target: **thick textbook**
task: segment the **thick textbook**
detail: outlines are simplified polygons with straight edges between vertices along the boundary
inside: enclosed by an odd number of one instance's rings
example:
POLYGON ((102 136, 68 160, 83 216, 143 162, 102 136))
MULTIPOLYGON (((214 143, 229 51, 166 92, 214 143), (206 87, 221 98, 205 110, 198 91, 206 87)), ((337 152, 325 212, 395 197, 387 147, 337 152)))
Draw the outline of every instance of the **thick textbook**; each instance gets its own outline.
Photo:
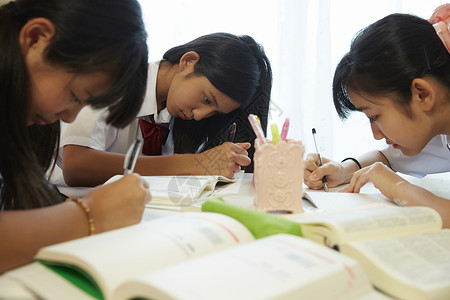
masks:
POLYGON ((304 237, 337 250, 359 261, 363 266, 371 281, 378 289, 399 299, 448 299, 450 295, 450 230, 442 229, 442 221, 440 215, 433 209, 426 207, 401 207, 375 203, 363 206, 298 215, 286 216, 290 219, 300 223, 304 237))
MULTIPOLYGON (((218 175, 204 175, 199 176, 142 176, 143 179, 147 181, 152 197, 152 201, 146 206, 150 208, 178 208, 181 210, 200 210, 200 200, 212 196, 217 185, 222 185, 236 182, 236 179, 230 179, 226 177, 218 175)), ((115 181, 121 178, 124 175, 116 175, 107 181, 105 184, 115 181)))
POLYGON ((256 240, 248 229, 238 221, 225 215, 205 212, 185 212, 156 220, 43 248, 38 253, 35 259, 47 267, 38 269, 33 278, 20 277, 20 270, 10 272, 12 277, 20 280, 40 297, 47 299, 58 299, 65 294, 67 300, 75 289, 80 299, 78 286, 89 293, 84 295, 97 299, 235 299, 310 299, 316 297, 327 299, 385 299, 374 291, 361 266, 353 259, 293 234, 278 233, 256 240), (42 287, 35 282, 48 273, 59 278, 65 278, 75 285, 53 284, 60 287, 65 286, 68 290, 52 294, 51 284, 42 287))

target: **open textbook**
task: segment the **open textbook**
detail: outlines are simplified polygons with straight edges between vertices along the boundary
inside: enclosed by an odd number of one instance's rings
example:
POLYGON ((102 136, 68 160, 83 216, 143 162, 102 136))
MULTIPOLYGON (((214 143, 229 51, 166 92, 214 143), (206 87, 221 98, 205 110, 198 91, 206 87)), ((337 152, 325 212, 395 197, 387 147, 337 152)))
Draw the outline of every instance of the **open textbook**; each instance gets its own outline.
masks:
MULTIPOLYGON (((147 181, 152 197, 152 201, 146 206, 150 208, 177 208, 189 210, 200 210, 200 199, 205 199, 213 194, 217 185, 232 183, 236 182, 237 179, 230 179, 226 177, 218 175, 202 175, 200 176, 142 176, 143 179, 147 181)), ((105 184, 115 181, 121 178, 124 175, 116 175, 107 181, 105 184)))
POLYGON ((377 203, 347 208, 287 216, 290 219, 300 223, 304 237, 337 250, 356 259, 361 263, 373 284, 382 291, 400 299, 444 299, 450 297, 450 230, 443 230, 440 215, 433 209, 426 207, 401 207, 377 203))
MULTIPOLYGON (((233 218, 220 214, 204 212, 185 212, 158 220, 42 248, 35 258, 46 267, 36 263, 11 271, 7 275, 20 281, 42 299, 69 299, 72 294, 77 299, 89 298, 94 299, 242 299, 387 299, 374 291, 363 270, 356 261, 337 252, 295 235, 278 233, 256 240, 247 228, 233 218), (64 278, 74 284, 58 284, 56 278, 64 278), (46 285, 39 284, 43 279, 53 277, 55 281, 48 280, 46 285)), ((273 215, 269 218, 281 219, 273 215)))
POLYGON ((315 210, 337 210, 349 208, 352 208, 374 204, 396 205, 393 202, 381 194, 350 193, 316 191, 306 190, 303 195, 303 201, 308 201, 314 206, 315 210))

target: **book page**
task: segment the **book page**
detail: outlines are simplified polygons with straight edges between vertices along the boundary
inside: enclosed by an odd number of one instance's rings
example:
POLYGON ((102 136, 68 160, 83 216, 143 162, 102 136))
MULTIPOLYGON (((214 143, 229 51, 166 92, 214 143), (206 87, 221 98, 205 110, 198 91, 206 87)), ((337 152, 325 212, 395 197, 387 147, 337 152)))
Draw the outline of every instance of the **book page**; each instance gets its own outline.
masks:
POLYGON ((72 241, 44 248, 39 251, 36 258, 48 262, 62 263, 77 266, 85 270, 94 277, 103 292, 104 296, 108 297, 116 286, 133 276, 146 273, 202 255, 253 240, 253 236, 242 224, 231 218, 221 214, 209 213, 190 213, 186 212, 152 221, 72 241))
POLYGON ((383 291, 403 299, 447 299, 450 294, 450 230, 444 230, 420 234, 368 241, 354 242, 342 245, 342 252, 355 258, 362 264, 373 284, 383 291))
POLYGON ((327 211, 319 213, 300 214, 286 217, 292 220, 301 223, 303 233, 306 238, 310 238, 316 241, 324 243, 328 246, 332 247, 340 244, 344 242, 387 237, 440 230, 442 227, 442 221, 439 214, 433 209, 426 207, 402 207, 380 204, 374 204, 370 206, 356 207, 353 209, 327 211))
POLYGON ((282 234, 278 234, 249 243, 218 252, 140 277, 126 283, 117 289, 114 299, 146 298, 165 299, 216 299, 281 299, 285 300, 294 299, 352 299, 371 292, 372 288, 364 272, 357 262, 334 251, 297 236, 282 234))
POLYGON ((322 210, 332 210, 352 208, 360 206, 365 206, 374 204, 379 203, 389 205, 393 205, 391 201, 382 195, 380 194, 372 194, 350 193, 331 192, 317 191, 309 191, 304 193, 304 197, 306 197, 317 209, 322 210))
MULTIPOLYGON (((171 207, 175 206, 194 206, 198 199, 205 198, 213 194, 216 185, 236 182, 236 179, 230 179, 226 177, 218 175, 202 175, 198 176, 141 176, 149 185, 149 189, 152 195, 152 201, 146 206, 152 208, 160 206, 167 206, 171 207)), ((107 184, 120 179, 123 175, 116 175, 107 181, 105 184, 107 184)))

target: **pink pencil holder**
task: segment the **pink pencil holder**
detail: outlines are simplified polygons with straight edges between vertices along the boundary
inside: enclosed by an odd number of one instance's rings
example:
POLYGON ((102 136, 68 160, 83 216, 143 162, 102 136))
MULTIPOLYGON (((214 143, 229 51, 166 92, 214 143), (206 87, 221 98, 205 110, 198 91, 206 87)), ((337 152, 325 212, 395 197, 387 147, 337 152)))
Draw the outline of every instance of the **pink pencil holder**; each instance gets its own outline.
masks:
POLYGON ((280 141, 275 145, 268 141, 262 145, 259 139, 255 139, 254 169, 254 182, 256 193, 255 206, 257 210, 267 212, 294 213, 299 213, 303 212, 302 203, 302 191, 304 171, 304 162, 303 158, 304 152, 304 147, 301 141, 280 141))

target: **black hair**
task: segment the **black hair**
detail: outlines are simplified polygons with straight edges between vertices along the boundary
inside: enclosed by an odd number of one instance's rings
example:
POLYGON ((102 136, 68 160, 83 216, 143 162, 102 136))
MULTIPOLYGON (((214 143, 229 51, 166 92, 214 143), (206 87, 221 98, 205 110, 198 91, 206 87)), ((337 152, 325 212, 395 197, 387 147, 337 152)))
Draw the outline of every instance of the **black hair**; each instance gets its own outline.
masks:
MULTIPOLYGON (((201 56, 195 67, 195 73, 206 77, 213 86, 240 104, 240 108, 226 115, 216 115, 199 121, 191 120, 187 121, 177 118, 174 125, 174 148, 176 153, 195 152, 202 143, 204 151, 220 144, 226 139, 227 128, 234 122, 238 123, 235 142, 253 142, 255 137, 247 118, 248 114, 253 113, 259 116, 262 128, 266 130, 267 125, 272 83, 272 73, 270 63, 262 46, 251 37, 246 35, 239 36, 227 33, 214 33, 199 37, 185 44, 170 49, 163 55, 163 59, 173 64, 178 64, 181 58, 186 52, 195 51, 201 56)), ((253 146, 248 155, 252 158, 254 150, 253 146)), ((251 165, 246 171, 252 171, 251 165)))
POLYGON ((348 94, 348 89, 372 96, 390 96, 393 101, 404 109, 405 115, 410 115, 409 106, 411 99, 411 86, 413 79, 425 76, 430 76, 448 88, 450 88, 450 56, 432 25, 422 18, 407 14, 391 14, 367 27, 358 33, 352 42, 350 50, 340 61, 335 72, 333 82, 333 98, 335 107, 340 118, 345 120, 351 111, 356 110, 348 94))
POLYGON ((46 206, 59 201, 55 191, 49 186, 44 174, 56 157, 59 142, 60 126, 59 122, 43 126, 27 126, 27 108, 29 79, 19 43, 19 33, 26 21, 39 17, 46 18, 55 25, 55 35, 45 51, 45 58, 48 63, 77 74, 87 74, 95 72, 106 72, 112 75, 113 82, 110 88, 102 95, 89 99, 87 103, 96 108, 110 106, 107 122, 122 128, 134 119, 141 105, 145 94, 148 64, 147 37, 139 3, 135 0, 16 0, 15 2, 0 7, 0 150, 0 173, 3 181, 1 190, 0 209, 25 209, 46 206))

